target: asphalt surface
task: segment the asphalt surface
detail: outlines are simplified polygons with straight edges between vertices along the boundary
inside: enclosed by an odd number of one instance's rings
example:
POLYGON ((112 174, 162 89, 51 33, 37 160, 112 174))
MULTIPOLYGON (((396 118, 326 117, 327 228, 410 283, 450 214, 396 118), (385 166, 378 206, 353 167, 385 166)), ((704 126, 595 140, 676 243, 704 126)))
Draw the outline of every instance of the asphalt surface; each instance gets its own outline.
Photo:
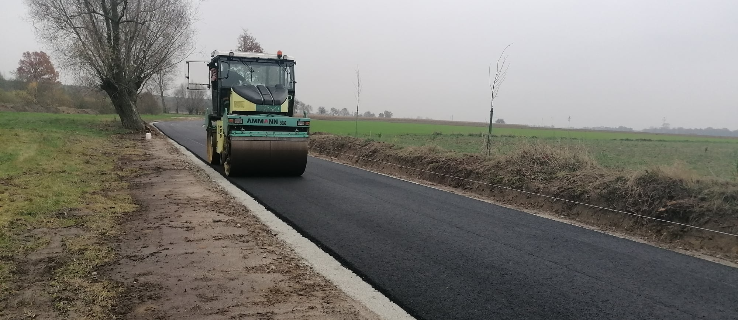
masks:
MULTIPOLYGON (((316 158, 309 157, 306 172, 299 178, 265 177, 230 179, 237 185, 331 254, 418 319, 737 319, 737 269, 483 202, 316 158)), ((160 130, 201 158, 205 156, 205 134, 200 121, 187 122, 164 122, 156 124, 160 130)))

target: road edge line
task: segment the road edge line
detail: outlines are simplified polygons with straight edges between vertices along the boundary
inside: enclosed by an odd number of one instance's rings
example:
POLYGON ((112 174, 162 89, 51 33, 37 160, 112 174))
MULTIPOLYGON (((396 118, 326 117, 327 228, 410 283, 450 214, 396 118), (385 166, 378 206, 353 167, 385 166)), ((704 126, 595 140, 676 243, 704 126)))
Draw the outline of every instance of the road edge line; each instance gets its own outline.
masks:
POLYGON ((314 270, 330 281, 346 294, 356 300, 381 318, 386 319, 416 319, 409 314, 358 276, 312 242, 301 235, 294 229, 260 204, 254 199, 234 185, 188 150, 162 133, 162 136, 192 163, 202 170, 212 181, 216 183, 228 193, 237 201, 248 208, 257 218, 271 230, 314 270))

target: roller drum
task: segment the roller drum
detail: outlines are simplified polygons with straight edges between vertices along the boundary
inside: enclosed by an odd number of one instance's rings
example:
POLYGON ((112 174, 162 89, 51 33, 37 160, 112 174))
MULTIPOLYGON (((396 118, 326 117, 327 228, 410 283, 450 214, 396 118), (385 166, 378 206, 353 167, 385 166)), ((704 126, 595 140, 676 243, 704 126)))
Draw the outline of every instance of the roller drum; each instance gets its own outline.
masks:
POLYGON ((263 138, 241 137, 232 137, 230 144, 230 175, 270 175, 299 176, 303 174, 306 166, 308 151, 308 138, 263 138))

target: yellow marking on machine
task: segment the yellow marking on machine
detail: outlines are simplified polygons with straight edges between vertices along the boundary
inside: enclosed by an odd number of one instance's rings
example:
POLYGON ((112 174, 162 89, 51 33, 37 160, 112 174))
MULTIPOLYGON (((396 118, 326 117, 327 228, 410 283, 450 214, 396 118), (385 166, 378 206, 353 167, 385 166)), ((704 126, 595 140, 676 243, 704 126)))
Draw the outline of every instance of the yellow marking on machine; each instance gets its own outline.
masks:
MULTIPOLYGON (((230 111, 234 112, 243 111, 257 111, 257 106, 256 104, 245 99, 236 93, 232 89, 230 95, 230 105, 232 106, 230 111)), ((280 112, 288 112, 289 108, 289 103, 290 99, 286 99, 280 107, 280 112)))
POLYGON ((231 111, 256 111, 256 104, 245 99, 236 93, 232 89, 230 95, 230 99, 231 111))
POLYGON ((223 152, 223 147, 225 136, 223 126, 223 122, 222 120, 218 120, 216 121, 217 141, 217 147, 216 149, 219 154, 223 152))
POLYGON ((281 106, 281 112, 288 112, 288 103, 290 99, 286 99, 284 103, 281 106))

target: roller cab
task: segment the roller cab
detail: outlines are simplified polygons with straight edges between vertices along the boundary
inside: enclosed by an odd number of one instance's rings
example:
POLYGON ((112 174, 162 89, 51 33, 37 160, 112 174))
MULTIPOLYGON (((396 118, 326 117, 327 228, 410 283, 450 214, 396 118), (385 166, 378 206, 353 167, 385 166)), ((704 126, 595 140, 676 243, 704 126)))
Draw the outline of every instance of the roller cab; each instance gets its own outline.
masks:
POLYGON ((310 119, 306 117, 294 117, 295 82, 294 73, 295 60, 279 52, 275 55, 262 53, 232 52, 214 51, 208 65, 213 106, 207 110, 205 117, 207 161, 215 165, 222 165, 227 176, 258 175, 279 175, 298 176, 304 173, 307 161, 310 119))

